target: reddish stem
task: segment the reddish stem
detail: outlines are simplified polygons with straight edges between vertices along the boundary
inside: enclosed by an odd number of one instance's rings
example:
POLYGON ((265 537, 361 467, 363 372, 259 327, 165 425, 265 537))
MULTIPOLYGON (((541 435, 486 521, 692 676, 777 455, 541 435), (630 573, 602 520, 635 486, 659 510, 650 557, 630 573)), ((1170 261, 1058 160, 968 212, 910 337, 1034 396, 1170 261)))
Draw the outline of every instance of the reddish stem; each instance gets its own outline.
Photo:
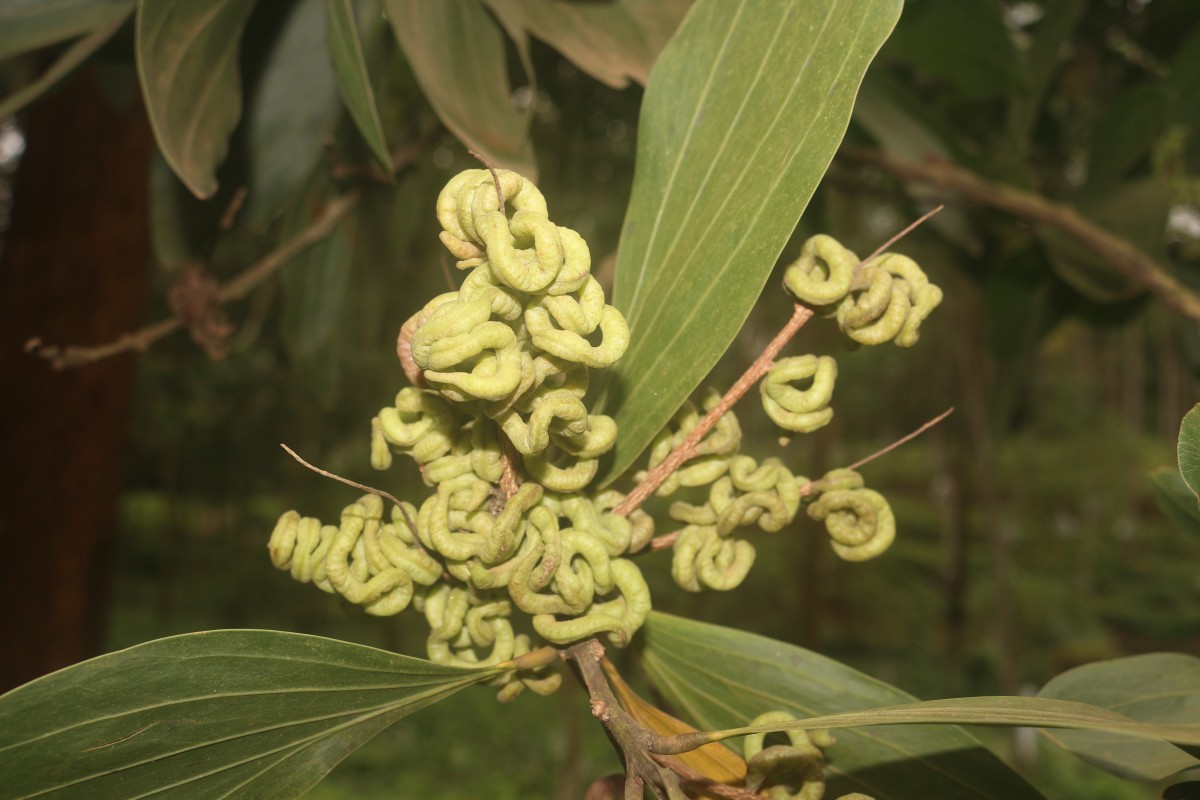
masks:
POLYGON ((694 450, 722 416, 731 409, 774 364, 774 358, 807 321, 813 316, 813 311, 799 304, 795 304, 792 317, 767 346, 762 353, 724 395, 719 402, 669 455, 664 461, 652 469, 638 485, 614 510, 617 515, 627 516, 635 510, 676 470, 694 454, 694 450))

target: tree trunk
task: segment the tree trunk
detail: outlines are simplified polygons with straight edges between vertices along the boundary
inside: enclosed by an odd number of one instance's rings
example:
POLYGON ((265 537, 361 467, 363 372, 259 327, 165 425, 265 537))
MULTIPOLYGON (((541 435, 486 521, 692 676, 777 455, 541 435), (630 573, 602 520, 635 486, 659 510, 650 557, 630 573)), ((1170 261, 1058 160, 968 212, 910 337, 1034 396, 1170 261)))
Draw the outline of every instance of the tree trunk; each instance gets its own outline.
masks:
POLYGON ((17 175, 12 226, 5 236, 0 273, 0 316, 5 322, 0 354, 5 391, 0 392, 0 472, 7 477, 7 499, 0 506, 0 538, 6 549, 0 595, 6 612, 0 661, 0 690, 9 688, 96 654, 101 643, 121 473, 125 425, 133 395, 134 359, 130 354, 60 373, 24 350, 25 342, 35 336, 50 344, 100 344, 139 326, 150 257, 147 229, 147 166, 154 143, 140 104, 118 109, 108 102, 92 72, 77 77, 30 113, 26 130, 27 150, 17 175))

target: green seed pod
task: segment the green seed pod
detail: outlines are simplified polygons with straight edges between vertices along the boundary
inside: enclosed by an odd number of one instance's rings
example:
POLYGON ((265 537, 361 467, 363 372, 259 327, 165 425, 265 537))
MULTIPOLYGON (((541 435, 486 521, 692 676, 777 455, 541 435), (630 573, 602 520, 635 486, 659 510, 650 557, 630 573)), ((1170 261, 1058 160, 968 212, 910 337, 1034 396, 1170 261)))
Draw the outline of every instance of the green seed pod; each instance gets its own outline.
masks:
MULTIPOLYGON (((825 792, 824 757, 817 743, 827 746, 833 742, 825 731, 786 731, 791 745, 780 745, 764 748, 765 734, 751 734, 744 738, 743 753, 747 763, 746 789, 757 794, 766 785, 767 796, 773 800, 821 800, 825 792)), ((752 726, 792 721, 794 717, 786 712, 776 711, 760 715, 751 722, 752 726)))
POLYGON ((326 556, 326 574, 331 585, 351 603, 362 606, 369 615, 386 616, 394 615, 407 607, 413 596, 413 580, 408 572, 385 561, 376 564, 378 572, 371 569, 363 536, 369 529, 372 536, 377 535, 383 511, 382 501, 376 495, 367 495, 359 501, 345 508, 342 513, 340 526, 326 556))
POLYGON ((835 552, 842 558, 849 561, 861 561, 873 558, 883 553, 894 541, 896 530, 894 516, 885 498, 879 493, 869 489, 858 488, 826 491, 808 507, 807 512, 813 519, 825 522, 835 552))
POLYGON ((280 570, 289 570, 293 579, 303 583, 311 582, 323 591, 330 593, 335 591, 326 576, 326 557, 338 528, 334 526, 322 526, 319 520, 302 516, 296 511, 288 511, 280 517, 270 538, 268 548, 273 565, 280 570))
POLYGON ((784 286, 801 302, 816 306, 827 306, 841 301, 849 291, 854 270, 859 261, 856 256, 831 237, 826 235, 817 235, 807 240, 803 246, 800 258, 786 269, 784 279, 784 286))
POLYGON ((754 547, 748 542, 720 536, 714 526, 690 525, 681 532, 675 542, 672 564, 672 577, 679 586, 689 591, 697 592, 707 588, 723 591, 734 589, 742 583, 752 566, 756 555, 754 547))
POLYGON ((829 407, 837 374, 837 364, 831 357, 807 355, 780 359, 772 367, 760 385, 760 389, 764 410, 775 423, 784 429, 800 433, 810 433, 829 423, 835 413, 829 407), (803 390, 794 387, 792 383, 811 379, 811 384, 803 390))
POLYGON ((838 306, 836 316, 840 327, 852 339, 860 344, 875 345, 893 341, 899 346, 910 347, 919 339, 919 326, 942 300, 942 291, 928 282, 928 278, 916 263, 905 256, 890 253, 882 255, 871 265, 860 270, 853 283, 852 291, 838 306))

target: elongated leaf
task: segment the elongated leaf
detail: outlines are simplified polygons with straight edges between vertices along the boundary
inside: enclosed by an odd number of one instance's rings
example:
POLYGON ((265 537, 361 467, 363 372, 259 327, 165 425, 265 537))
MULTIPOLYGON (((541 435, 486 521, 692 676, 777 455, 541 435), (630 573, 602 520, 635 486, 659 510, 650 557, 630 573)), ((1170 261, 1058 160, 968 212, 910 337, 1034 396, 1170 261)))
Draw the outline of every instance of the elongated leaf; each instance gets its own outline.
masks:
POLYGON ((344 101, 356 125, 374 154, 389 175, 392 170, 391 157, 368 73, 362 45, 350 0, 326 0, 329 48, 344 101))
POLYGON ((89 33, 114 24, 125 19, 134 7, 134 0, 8 0, 0 4, 0 60, 89 33))
POLYGON ((690 7, 692 0, 619 0, 603 3, 570 3, 559 0, 484 0, 510 30, 525 30, 557 50, 583 71, 614 88, 623 88, 631 80, 643 85, 647 83, 654 62, 690 7))
MULTIPOLYGON (((1135 721, 1157 723, 1194 723, 1200 719, 1200 659, 1182 654, 1159 653, 1112 660, 1078 667, 1054 678, 1039 693, 1039 697, 1083 702, 1114 711, 1135 721)), ((1155 781, 1199 765, 1200 761, 1168 743, 1087 731, 1042 731, 1052 739, 1099 767, 1134 780, 1155 781)))
POLYGON ((324 0, 299 0, 286 17, 253 86, 248 88, 244 127, 249 159, 249 194, 238 221, 256 224, 279 214, 289 196, 303 185, 309 173, 308 167, 323 156, 325 143, 334 131, 341 107, 337 79, 329 59, 317 55, 327 46, 324 0))
POLYGON ((710 732, 705 736, 708 742, 749 734, 800 730, 835 729, 895 725, 947 725, 1014 726, 1119 733, 1148 740, 1171 741, 1189 745, 1200 745, 1200 723, 1155 724, 1138 722, 1102 708, 1079 702, 1016 696, 987 696, 919 702, 855 712, 828 715, 783 723, 742 727, 710 732))
POLYGON ((1165 515, 1181 530, 1196 537, 1200 537, 1200 509, 1195 495, 1175 469, 1164 467, 1153 471, 1148 476, 1158 505, 1165 515))
MULTIPOLYGON (((640 725, 655 733, 670 736, 696 732, 695 728, 670 715, 638 696, 624 680, 611 662, 604 660, 602 666, 607 678, 621 704, 640 725)), ((674 757, 697 775, 717 783, 739 786, 745 782, 747 767, 746 761, 721 744, 713 743, 678 755, 674 757)), ((720 800, 717 795, 700 791, 697 796, 706 800, 720 800)))
POLYGON ((1200 497, 1200 405, 1196 405, 1184 416, 1181 426, 1178 440, 1177 453, 1180 474, 1193 493, 1200 497))
POLYGON ((244 26, 255 4, 250 0, 139 0, 136 33, 137 66, 147 111, 159 147, 168 163, 188 188, 201 200, 213 196, 217 187, 215 172, 227 153, 228 138, 240 118, 242 98, 238 60, 238 51, 244 26))
POLYGON ((633 333, 630 347, 607 384, 599 406, 615 416, 621 431, 613 458, 600 477, 607 484, 627 468, 714 365, 742 325, 845 132, 855 94, 868 63, 894 24, 901 6, 896 0, 763 0, 699 0, 654 66, 639 124, 637 164, 632 195, 619 247, 614 303, 625 313, 633 333))
POLYGON ((422 90, 442 121, 464 144, 482 154, 499 166, 520 172, 531 179, 536 179, 532 148, 528 135, 529 114, 513 108, 503 32, 479 0, 385 0, 385 7, 394 32, 422 90))
POLYGON ((25 685, 0 698, 0 781, 7 798, 83 798, 95 800, 152 796, 156 798, 296 798, 369 737, 404 716, 494 674, 496 670, 463 670, 331 639, 272 631, 215 631, 166 638, 87 661, 25 685))
MULTIPOLYGON (((912 696, 819 654, 756 635, 652 612, 645 627, 644 665, 651 679, 670 702, 701 728, 712 729, 743 725, 762 712, 782 709, 802 718, 909 702, 912 696)), ((1040 795, 972 736, 958 727, 896 727, 838 732, 838 743, 828 749, 831 798, 850 791, 861 791, 878 800, 966 800, 971 799, 1010 800, 1037 799, 1040 795)))
POLYGON ((32 102, 54 86, 88 58, 115 34, 124 23, 126 14, 99 28, 75 42, 68 48, 38 77, 0 101, 0 119, 10 115, 32 102))

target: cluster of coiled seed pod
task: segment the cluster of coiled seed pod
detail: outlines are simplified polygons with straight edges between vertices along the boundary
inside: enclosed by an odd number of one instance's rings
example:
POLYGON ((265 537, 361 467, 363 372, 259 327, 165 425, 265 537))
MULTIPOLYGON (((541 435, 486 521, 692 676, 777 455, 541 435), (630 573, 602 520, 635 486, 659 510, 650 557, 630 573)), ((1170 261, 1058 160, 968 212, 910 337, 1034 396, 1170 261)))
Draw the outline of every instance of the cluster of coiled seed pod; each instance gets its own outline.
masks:
POLYGON ((468 274, 459 290, 435 297, 403 327, 398 348, 412 382, 495 422, 519 454, 530 477, 548 489, 561 492, 580 491, 596 475, 598 459, 615 444, 616 426, 609 416, 589 414, 583 402, 591 368, 606 368, 618 360, 629 344, 629 330, 621 313, 606 303, 603 289, 591 274, 588 245, 575 231, 555 225, 548 217, 545 199, 533 184, 510 171, 467 170, 452 179, 439 196, 437 206, 442 241, 468 274), (553 463, 547 453, 553 444, 565 464, 553 463), (599 344, 590 341, 599 332, 599 344))
MULTIPOLYGON (((531 651, 535 637, 558 646, 601 634, 619 646, 628 642, 650 612, 650 594, 640 570, 628 556, 645 548, 654 535, 654 521, 617 491, 584 492, 617 436, 616 422, 584 405, 591 369, 611 366, 628 347, 629 328, 590 273, 590 252, 578 233, 549 221, 544 196, 523 177, 508 171, 468 170, 450 180, 436 203, 442 241, 467 274, 458 290, 437 296, 401 326, 396 353, 411 384, 372 419, 370 459, 375 469, 388 469, 397 453, 412 457, 430 494, 419 503, 397 502, 389 507, 372 493, 345 507, 336 526, 289 511, 278 522, 268 545, 274 565, 375 615, 388 616, 413 606, 431 626, 426 650, 433 661, 460 666, 498 666, 531 651), (524 633, 516 611, 529 616, 524 633)), ((790 524, 802 508, 827 526, 836 553, 851 561, 879 555, 894 539, 895 521, 885 499, 849 470, 835 470, 815 482, 794 474, 776 457, 758 461, 740 452, 742 431, 732 411, 725 411, 682 465, 655 490, 660 497, 688 490, 699 503, 673 502, 668 514, 685 526, 674 536, 673 578, 688 591, 732 589, 742 582, 755 560, 754 545, 735 534, 751 527, 774 533, 790 524)), ((942 297, 912 261, 887 254, 866 267, 830 237, 813 237, 784 283, 800 300, 829 310, 855 342, 913 344, 920 324, 942 297)), ((811 432, 829 423, 837 364, 828 356, 805 355, 777 360, 760 387, 764 410, 774 422, 792 432, 811 432)), ((652 444, 648 468, 658 468, 722 400, 712 391, 683 406, 652 444)), ((504 700, 526 689, 548 693, 562 678, 538 669, 506 672, 496 680, 504 700)))
POLYGON ((876 346, 890 341, 901 347, 910 347, 917 343, 921 324, 942 300, 942 293, 911 258, 893 253, 885 253, 862 265, 856 255, 829 236, 819 235, 806 240, 799 258, 785 271, 784 285, 800 301, 815 307, 831 309, 841 329, 856 343, 876 346))
MULTIPOLYGON (((622 554, 642 548, 653 534, 653 521, 641 511, 625 517, 611 512, 624 496, 616 492, 580 493, 596 474, 597 459, 615 443, 616 425, 608 416, 589 414, 583 402, 591 368, 611 366, 628 346, 628 328, 591 274, 587 244, 572 230, 553 225, 538 189, 513 172, 470 169, 449 181, 436 204, 444 244, 468 273, 459 290, 436 297, 402 326, 397 351, 410 382, 372 421, 371 464, 379 470, 391 467, 395 453, 411 456, 433 493, 417 506, 403 501, 386 514, 383 501, 370 494, 345 509, 337 527, 290 511, 281 518, 269 543, 274 565, 376 615, 392 615, 411 605, 426 617, 431 629, 426 648, 432 661, 462 666, 496 665, 528 652, 532 639, 513 628, 514 610, 527 613, 536 636, 557 645, 604 633, 617 645, 628 641, 650 611, 649 591, 639 569, 622 554), (517 457, 527 479, 501 488, 517 457)), ((525 673, 500 677, 503 700, 527 687, 540 692, 553 690, 561 677, 525 673)))
MULTIPOLYGON (((670 506, 669 516, 685 525, 675 536, 672 576, 685 590, 729 590, 741 584, 755 560, 754 545, 733 535, 738 529, 755 526, 768 533, 787 527, 803 506, 811 518, 825 523, 834 551, 845 560, 862 561, 883 553, 895 539, 895 519, 884 496, 864 487, 861 475, 850 470, 834 470, 815 482, 792 473, 778 458, 759 461, 739 453, 741 428, 732 411, 726 411, 694 450, 694 456, 660 485, 655 494, 667 497, 682 489, 709 486, 706 499, 700 505, 677 501, 670 506)), ((785 286, 800 301, 831 313, 851 340, 864 345, 892 341, 905 348, 917 342, 919 326, 943 297, 911 258, 886 252, 864 265, 857 256, 828 235, 809 238, 799 257, 785 272, 785 286)), ((837 363, 829 356, 805 355, 775 360, 759 385, 764 412, 779 426, 793 433, 810 433, 831 422, 834 412, 830 405, 837 376, 837 363)), ((651 445, 649 468, 657 467, 699 425, 702 414, 716 408, 721 396, 710 390, 702 394, 699 408, 687 402, 651 445)))
MULTIPOLYGON (((752 734, 745 737, 743 744, 743 754, 747 764, 746 789, 755 794, 763 793, 771 800, 822 800, 825 794, 824 755, 821 748, 832 746, 836 741, 826 730, 807 731, 787 731, 789 744, 765 746, 766 734, 752 734)), ((759 715, 750 724, 754 726, 788 722, 796 719, 790 714, 780 710, 759 715)), ((868 796, 857 792, 840 796, 839 800, 873 800, 868 796)))
MULTIPOLYGON (((847 560, 865 560, 885 551, 895 538, 895 521, 885 497, 864 487, 861 475, 848 469, 834 470, 815 482, 791 472, 779 458, 758 460, 740 453, 741 429, 733 410, 726 411, 695 449, 698 455, 664 481, 655 493, 664 498, 687 488, 708 487, 704 503, 673 502, 668 509, 670 517, 686 526, 677 532, 673 547, 672 576, 678 585, 689 591, 734 589, 742 583, 754 563, 756 552, 752 543, 735 535, 741 529, 755 527, 770 534, 788 527, 804 505, 810 518, 826 523, 835 553, 847 560)), ((652 470, 696 427, 704 411, 712 410, 721 398, 714 390, 702 392, 700 409, 688 401, 652 443, 649 465, 652 470)), ((785 389, 801 395, 822 394, 827 404, 832 387, 819 379, 807 390, 785 389)), ((782 380, 790 380, 795 373, 785 373, 782 380)), ((770 398, 764 389, 764 403, 770 398)), ((812 406, 802 399, 800 406, 812 406)))

